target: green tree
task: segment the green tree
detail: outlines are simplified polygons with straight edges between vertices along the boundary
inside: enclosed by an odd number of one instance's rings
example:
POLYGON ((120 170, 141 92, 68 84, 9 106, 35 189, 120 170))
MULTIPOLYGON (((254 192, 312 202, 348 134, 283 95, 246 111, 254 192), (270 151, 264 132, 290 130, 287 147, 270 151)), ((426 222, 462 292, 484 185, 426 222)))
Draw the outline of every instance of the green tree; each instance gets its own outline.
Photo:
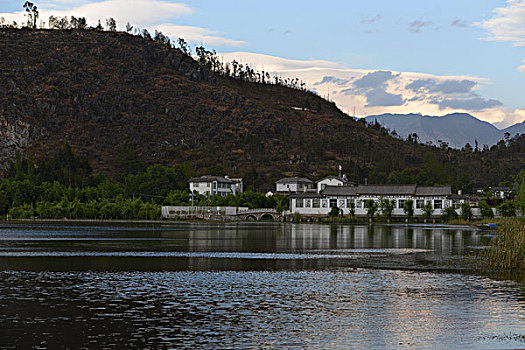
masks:
POLYGON ((469 202, 467 201, 463 201, 465 202, 461 203, 461 217, 463 220, 467 220, 469 221, 472 219, 473 215, 471 207, 469 202))
POLYGON ((380 207, 382 215, 384 216, 390 221, 392 217, 392 213, 394 208, 394 201, 388 200, 390 199, 381 198, 380 201, 380 207))
POLYGON ((486 201, 480 201, 478 205, 479 209, 480 209, 480 213, 483 218, 493 218, 494 216, 494 214, 491 207, 490 206, 486 201))
POLYGON ((443 221, 448 222, 452 221, 453 220, 457 220, 459 216, 458 215, 455 208, 452 206, 444 209, 443 215, 442 217, 443 221))
POLYGON ((349 204, 349 215, 353 217, 354 215, 355 217, 355 204, 352 200, 349 204))
POLYGON ((429 201, 427 201, 424 205, 422 209, 423 211, 423 217, 428 220, 429 219, 432 217, 433 212, 432 203, 429 201))
POLYGON ((403 210, 408 220, 409 220, 413 217, 414 211, 413 204, 413 200, 409 199, 405 201, 403 206, 403 210))
POLYGON ((372 199, 369 199, 365 201, 365 207, 367 210, 367 217, 370 219, 368 220, 373 220, 374 216, 378 209, 378 206, 376 201, 372 199))
POLYGON ((336 217, 340 216, 340 212, 341 212, 340 208, 339 208, 336 206, 332 206, 330 211, 329 214, 330 217, 336 217))
POLYGON ((516 209, 513 201, 509 200, 508 200, 498 205, 498 210, 501 216, 505 217, 509 217, 516 216, 516 209))
POLYGON ((525 216, 525 170, 521 170, 519 174, 516 176, 515 180, 517 187, 516 205, 518 210, 520 211, 522 216, 525 216))

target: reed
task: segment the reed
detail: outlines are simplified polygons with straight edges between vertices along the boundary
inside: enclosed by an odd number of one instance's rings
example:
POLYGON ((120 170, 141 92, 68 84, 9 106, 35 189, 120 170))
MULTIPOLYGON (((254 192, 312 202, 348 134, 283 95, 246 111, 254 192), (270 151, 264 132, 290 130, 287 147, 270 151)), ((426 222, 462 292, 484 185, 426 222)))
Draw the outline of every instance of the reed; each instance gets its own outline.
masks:
POLYGON ((525 269, 525 223, 524 219, 510 218, 501 221, 497 230, 497 235, 491 242, 488 248, 482 252, 481 257, 484 264, 489 268, 502 269, 525 269))

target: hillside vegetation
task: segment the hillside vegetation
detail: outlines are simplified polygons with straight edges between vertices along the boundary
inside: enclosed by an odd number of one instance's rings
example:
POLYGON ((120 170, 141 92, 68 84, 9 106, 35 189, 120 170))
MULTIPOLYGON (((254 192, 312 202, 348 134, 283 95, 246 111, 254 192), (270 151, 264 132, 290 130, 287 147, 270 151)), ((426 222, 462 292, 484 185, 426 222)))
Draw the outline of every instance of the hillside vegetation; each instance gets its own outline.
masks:
POLYGON ((139 172, 147 165, 157 163, 170 166, 181 165, 191 168, 191 174, 200 175, 214 169, 232 176, 244 177, 247 184, 260 189, 270 188, 280 176, 299 175, 316 178, 336 170, 340 163, 353 181, 396 182, 452 183, 456 187, 492 184, 507 180, 525 166, 525 137, 515 138, 483 152, 432 147, 390 136, 382 127, 354 120, 343 113, 333 104, 310 92, 280 85, 249 82, 213 72, 183 52, 163 42, 119 32, 104 32, 96 30, 39 30, 2 28, 0 32, 0 87, 0 170, 6 171, 17 153, 33 156, 36 160, 49 158, 66 142, 79 154, 87 158, 94 173, 101 172, 117 179, 123 179, 126 174, 139 172))

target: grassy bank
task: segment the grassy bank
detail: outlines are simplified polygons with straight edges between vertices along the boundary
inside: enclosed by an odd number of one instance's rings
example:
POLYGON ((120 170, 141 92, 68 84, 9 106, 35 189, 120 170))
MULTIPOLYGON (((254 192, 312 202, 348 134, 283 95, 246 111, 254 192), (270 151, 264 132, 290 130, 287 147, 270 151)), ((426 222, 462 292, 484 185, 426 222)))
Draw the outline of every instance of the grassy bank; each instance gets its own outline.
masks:
POLYGON ((493 269, 525 269, 525 220, 516 218, 508 218, 500 221, 497 231, 497 236, 491 243, 488 249, 482 252, 481 256, 482 262, 486 267, 493 269))

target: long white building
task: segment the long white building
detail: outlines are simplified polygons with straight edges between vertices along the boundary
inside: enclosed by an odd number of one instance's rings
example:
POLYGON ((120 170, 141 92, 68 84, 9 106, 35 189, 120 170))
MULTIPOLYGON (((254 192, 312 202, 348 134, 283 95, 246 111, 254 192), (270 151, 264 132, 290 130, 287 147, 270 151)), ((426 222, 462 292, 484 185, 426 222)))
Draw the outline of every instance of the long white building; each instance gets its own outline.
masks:
POLYGON ((392 214, 394 216, 405 216, 404 207, 405 202, 409 199, 413 201, 414 216, 420 216, 424 215, 423 208, 426 203, 430 201, 433 211, 432 216, 441 216, 445 208, 451 206, 451 186, 439 186, 435 187, 412 185, 361 185, 357 186, 326 186, 323 190, 318 193, 299 193, 290 195, 290 214, 298 213, 304 216, 324 216, 328 215, 332 207, 336 206, 342 210, 343 215, 349 215, 352 202, 354 207, 354 214, 357 216, 366 216, 368 211, 364 203, 371 198, 379 204, 380 200, 383 198, 393 201, 394 207, 392 214))

